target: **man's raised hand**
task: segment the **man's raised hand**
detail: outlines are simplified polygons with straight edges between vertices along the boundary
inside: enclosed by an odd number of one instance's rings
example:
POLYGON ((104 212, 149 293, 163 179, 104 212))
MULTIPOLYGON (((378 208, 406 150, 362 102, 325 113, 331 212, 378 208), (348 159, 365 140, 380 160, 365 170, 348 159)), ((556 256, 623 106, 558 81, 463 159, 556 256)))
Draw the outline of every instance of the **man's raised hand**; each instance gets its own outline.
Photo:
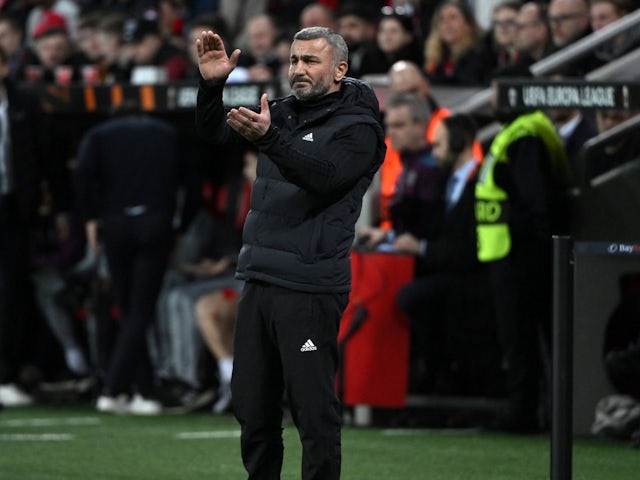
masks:
POLYGON ((228 57, 221 37, 211 31, 203 31, 201 37, 196 40, 196 45, 198 57, 199 70, 204 80, 211 84, 216 84, 223 83, 237 64, 240 53, 239 49, 234 50, 229 58, 228 57))
POLYGON ((239 133, 249 141, 255 141, 265 135, 269 128, 271 123, 271 116, 266 93, 262 94, 260 102, 261 108, 259 113, 244 107, 231 109, 227 115, 227 121, 228 125, 239 133))

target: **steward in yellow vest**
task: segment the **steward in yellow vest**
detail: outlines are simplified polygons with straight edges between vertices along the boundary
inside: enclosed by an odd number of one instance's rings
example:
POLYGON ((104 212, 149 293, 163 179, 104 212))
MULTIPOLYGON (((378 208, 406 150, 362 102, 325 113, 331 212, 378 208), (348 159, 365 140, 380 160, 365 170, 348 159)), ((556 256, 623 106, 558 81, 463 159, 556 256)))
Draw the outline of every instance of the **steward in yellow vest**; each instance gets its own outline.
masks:
POLYGON ((497 333, 501 347, 508 407, 499 417, 497 427, 504 430, 524 433, 540 431, 546 423, 539 413, 542 379, 542 370, 540 340, 548 344, 551 315, 551 237, 553 233, 563 233, 561 225, 566 222, 564 195, 569 185, 569 166, 562 142, 549 118, 541 110, 520 115, 504 126, 492 143, 479 173, 475 191, 475 213, 477 225, 478 260, 487 266, 496 319, 497 333))
POLYGON ((549 235, 558 221, 551 219, 554 215, 553 206, 569 185, 569 167, 562 141, 550 119, 541 110, 519 116, 504 127, 494 139, 481 167, 476 188, 476 212, 478 243, 478 259, 482 262, 489 262, 503 258, 510 253, 512 242, 512 228, 522 227, 536 237, 549 235), (514 161, 510 151, 517 141, 527 137, 540 139, 546 152, 537 152, 535 148, 523 154, 529 157, 528 166, 532 177, 526 178, 524 165, 509 165, 514 161), (526 218, 514 218, 514 213, 518 213, 526 218), (548 177, 538 182, 535 177, 548 177), (514 221, 520 225, 510 225, 514 221), (528 199, 533 201, 527 206, 528 199), (533 222, 526 226, 527 221, 533 222), (537 186, 540 190, 535 192, 537 186))

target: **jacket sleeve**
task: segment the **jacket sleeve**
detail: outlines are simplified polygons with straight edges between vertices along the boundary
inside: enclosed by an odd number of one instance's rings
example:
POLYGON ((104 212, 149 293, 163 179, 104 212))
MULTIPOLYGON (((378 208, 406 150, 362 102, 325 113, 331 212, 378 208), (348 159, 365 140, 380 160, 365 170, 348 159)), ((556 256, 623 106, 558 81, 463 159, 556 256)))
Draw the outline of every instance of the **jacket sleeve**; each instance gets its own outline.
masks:
POLYGON ((259 149, 267 155, 278 167, 283 176, 291 182, 308 191, 320 194, 330 194, 349 187, 364 175, 371 171, 376 165, 378 142, 378 134, 372 125, 363 123, 358 123, 337 132, 327 146, 320 151, 309 153, 302 152, 294 147, 279 131, 277 127, 272 125, 269 130, 262 138, 255 142, 259 149))
POLYGON ((224 107, 222 97, 224 85, 209 86, 201 79, 198 92, 196 108, 196 129, 201 138, 212 144, 239 143, 249 143, 246 139, 229 127, 226 121, 226 111, 224 107))

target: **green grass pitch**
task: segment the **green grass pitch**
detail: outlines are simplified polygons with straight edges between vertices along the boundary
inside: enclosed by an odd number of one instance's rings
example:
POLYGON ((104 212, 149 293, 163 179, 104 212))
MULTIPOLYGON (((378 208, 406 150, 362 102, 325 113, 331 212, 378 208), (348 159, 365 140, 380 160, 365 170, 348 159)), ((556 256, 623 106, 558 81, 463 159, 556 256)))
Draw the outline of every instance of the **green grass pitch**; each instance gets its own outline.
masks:
MULTIPOLYGON (((6 409, 0 414, 0 480, 189 480, 193 479, 246 480, 239 453, 239 428, 231 415, 217 417, 204 413, 175 416, 166 415, 146 418, 98 414, 90 407, 37 407, 6 409)), ((343 480, 544 480, 550 478, 549 436, 520 436, 471 431, 411 430, 367 428, 343 428, 343 480)), ((578 480, 637 480, 640 476, 640 452, 624 444, 578 438, 573 447, 573 479, 578 480)), ((300 480, 300 446, 295 428, 288 424, 284 429, 285 457, 282 480, 300 480)))

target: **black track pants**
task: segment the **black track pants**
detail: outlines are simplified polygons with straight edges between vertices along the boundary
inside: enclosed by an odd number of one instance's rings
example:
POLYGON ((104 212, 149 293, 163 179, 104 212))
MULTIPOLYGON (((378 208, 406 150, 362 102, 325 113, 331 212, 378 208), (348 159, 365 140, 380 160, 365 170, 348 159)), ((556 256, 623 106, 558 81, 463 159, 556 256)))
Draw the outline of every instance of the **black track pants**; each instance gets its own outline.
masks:
POLYGON ((298 429, 303 448, 302 480, 336 480, 340 478, 341 448, 339 404, 335 392, 335 375, 337 367, 337 335, 340 319, 348 301, 348 294, 321 294, 300 292, 258 282, 247 282, 240 302, 234 342, 234 366, 232 384, 234 414, 242 427, 241 444, 243 461, 251 480, 279 480, 283 455, 281 399, 285 390, 294 421, 298 429))

